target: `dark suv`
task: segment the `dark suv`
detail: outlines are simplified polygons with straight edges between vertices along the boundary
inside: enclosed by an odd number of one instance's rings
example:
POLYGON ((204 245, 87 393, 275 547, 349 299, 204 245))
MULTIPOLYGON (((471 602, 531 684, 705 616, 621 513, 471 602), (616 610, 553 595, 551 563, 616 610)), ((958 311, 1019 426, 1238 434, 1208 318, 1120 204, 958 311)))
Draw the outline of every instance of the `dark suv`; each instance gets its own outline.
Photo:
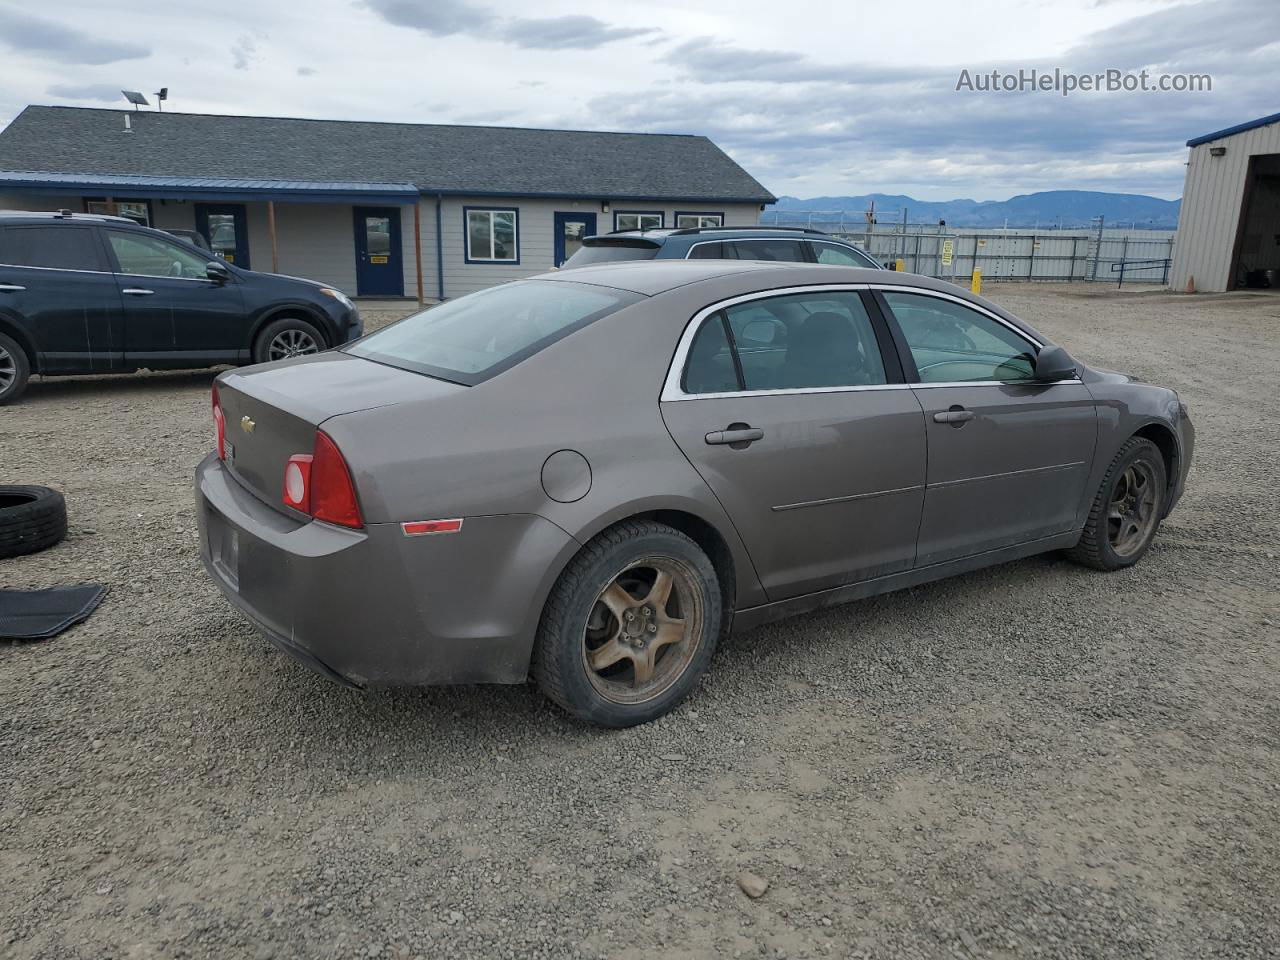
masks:
POLYGON ((726 259, 820 263, 881 269, 881 264, 858 247, 814 229, 777 227, 703 227, 634 231, 621 231, 585 238, 582 247, 562 265, 562 270, 605 262, 650 259, 726 259))
POLYGON ((50 375, 131 372, 142 368, 170 369, 259 362, 318 351, 355 339, 363 331, 359 312, 342 292, 312 281, 249 271, 225 262, 187 242, 122 217, 61 213, 0 212, 0 404, 20 396, 31 373, 50 375))

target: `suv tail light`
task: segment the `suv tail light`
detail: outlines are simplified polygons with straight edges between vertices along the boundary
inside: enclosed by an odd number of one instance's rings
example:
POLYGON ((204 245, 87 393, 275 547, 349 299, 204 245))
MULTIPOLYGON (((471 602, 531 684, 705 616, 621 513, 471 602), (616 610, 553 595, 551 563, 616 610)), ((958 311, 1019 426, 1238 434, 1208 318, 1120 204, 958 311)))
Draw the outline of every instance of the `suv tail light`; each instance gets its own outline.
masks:
POLYGON ((323 431, 317 429, 312 454, 296 454, 290 457, 285 469, 282 500, 287 506, 320 520, 350 528, 362 528, 363 522, 348 465, 334 441, 323 431))
POLYGON ((218 387, 216 383, 212 386, 212 413, 215 426, 215 432, 217 455, 220 460, 225 460, 225 417, 220 402, 218 387))

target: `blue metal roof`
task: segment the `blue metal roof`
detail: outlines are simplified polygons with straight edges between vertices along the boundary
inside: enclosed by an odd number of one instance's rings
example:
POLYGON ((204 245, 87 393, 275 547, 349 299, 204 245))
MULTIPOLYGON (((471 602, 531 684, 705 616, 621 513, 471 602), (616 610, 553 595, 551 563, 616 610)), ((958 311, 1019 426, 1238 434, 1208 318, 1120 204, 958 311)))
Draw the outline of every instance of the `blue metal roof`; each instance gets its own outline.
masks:
POLYGON ((1188 140, 1186 146, 1192 147, 1229 136, 1274 123, 1280 122, 1280 113, 1274 114, 1243 123, 1188 140))
POLYGON ((94 192, 118 196, 127 191, 140 191, 149 197, 202 200, 281 200, 295 202, 391 204, 414 203, 421 193, 412 183, 378 182, 250 179, 203 177, 176 177, 108 174, 101 175, 13 171, 0 171, 0 186, 44 193, 77 193, 94 192))

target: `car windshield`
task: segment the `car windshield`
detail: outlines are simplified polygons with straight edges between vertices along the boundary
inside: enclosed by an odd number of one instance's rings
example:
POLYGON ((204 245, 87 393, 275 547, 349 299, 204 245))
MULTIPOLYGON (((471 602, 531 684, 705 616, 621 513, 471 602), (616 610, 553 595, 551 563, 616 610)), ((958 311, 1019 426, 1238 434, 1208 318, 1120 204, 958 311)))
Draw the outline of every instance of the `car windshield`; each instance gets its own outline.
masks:
POLYGON ((512 367, 570 333, 644 298, 637 294, 611 288, 569 282, 528 280, 503 284, 434 306, 370 335, 344 348, 353 355, 466 385, 473 385, 512 367))
POLYGON ((580 248, 562 264, 562 269, 586 266, 599 263, 654 259, 660 248, 656 244, 631 242, 619 243, 612 242, 600 243, 588 243, 580 248))

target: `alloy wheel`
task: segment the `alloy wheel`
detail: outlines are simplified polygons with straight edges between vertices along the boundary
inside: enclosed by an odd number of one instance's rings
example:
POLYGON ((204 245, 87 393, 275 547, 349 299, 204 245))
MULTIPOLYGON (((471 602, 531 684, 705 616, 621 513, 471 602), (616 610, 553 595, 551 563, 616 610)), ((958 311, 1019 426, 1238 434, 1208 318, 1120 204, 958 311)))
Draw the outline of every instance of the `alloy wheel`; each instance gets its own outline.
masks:
POLYGON ((286 329, 277 334, 271 341, 268 348, 268 358, 273 361, 293 357, 318 353, 320 348, 312 335, 303 330, 297 329, 286 329))
POLYGON ((583 658, 591 684, 600 695, 615 703, 634 704, 647 701, 665 692, 684 674, 700 644, 704 617, 702 597, 693 571, 672 557, 647 557, 636 561, 614 577, 598 597, 588 617, 582 648, 583 658))
POLYGON ((1154 470, 1150 464, 1140 459, 1129 465, 1119 477, 1113 490, 1107 513, 1108 540, 1115 553, 1122 557, 1131 556, 1142 548, 1157 520, 1157 508, 1159 497, 1154 470))
POLYGON ((0 347, 0 395, 12 386, 17 377, 17 364, 15 359, 4 347, 0 347))

